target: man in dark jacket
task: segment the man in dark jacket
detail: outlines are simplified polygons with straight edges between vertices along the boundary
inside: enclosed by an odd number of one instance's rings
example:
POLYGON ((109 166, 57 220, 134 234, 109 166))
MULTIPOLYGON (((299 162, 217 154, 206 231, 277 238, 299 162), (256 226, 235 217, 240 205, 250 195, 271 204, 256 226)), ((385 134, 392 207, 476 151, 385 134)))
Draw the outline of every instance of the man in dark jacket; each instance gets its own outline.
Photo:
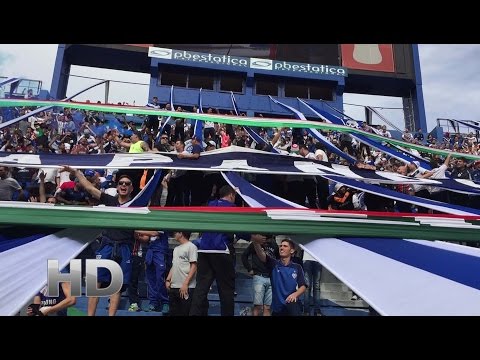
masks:
MULTIPOLYGON (((235 272, 234 264, 234 260, 231 254, 233 246, 234 234, 207 232, 202 235, 198 251, 197 274, 197 284, 194 292, 190 311, 190 315, 205 316, 208 314, 208 303, 207 296, 213 281, 216 280, 220 299, 221 311, 221 316, 234 316, 234 310, 235 272)), ((208 202, 208 206, 225 207, 235 207, 236 192, 230 185, 224 185, 219 192, 220 199, 208 202)), ((265 236, 256 234, 251 238, 266 239, 265 236)))

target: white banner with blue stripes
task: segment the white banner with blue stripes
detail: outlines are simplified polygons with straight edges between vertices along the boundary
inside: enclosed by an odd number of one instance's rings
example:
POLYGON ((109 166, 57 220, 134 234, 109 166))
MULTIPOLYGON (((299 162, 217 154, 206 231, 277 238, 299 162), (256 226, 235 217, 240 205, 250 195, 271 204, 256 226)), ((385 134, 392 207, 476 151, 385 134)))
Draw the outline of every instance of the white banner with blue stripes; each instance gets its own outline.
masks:
MULTIPOLYGON (((0 237, 0 295, 0 315, 14 315, 27 305, 46 283, 47 275, 47 260, 52 259, 58 260, 61 268, 69 264, 70 259, 75 257, 92 241, 100 234, 99 229, 88 229, 84 228, 59 230, 51 229, 39 230, 41 229, 33 227, 24 231, 30 232, 15 235, 15 233, 10 234, 8 229, 3 228, 0 237)), ((18 231, 19 227, 13 227, 11 231, 18 231)))
POLYGON ((480 249, 444 242, 420 240, 371 238, 322 238, 301 246, 311 255, 382 315, 403 316, 480 316, 480 254, 480 249))

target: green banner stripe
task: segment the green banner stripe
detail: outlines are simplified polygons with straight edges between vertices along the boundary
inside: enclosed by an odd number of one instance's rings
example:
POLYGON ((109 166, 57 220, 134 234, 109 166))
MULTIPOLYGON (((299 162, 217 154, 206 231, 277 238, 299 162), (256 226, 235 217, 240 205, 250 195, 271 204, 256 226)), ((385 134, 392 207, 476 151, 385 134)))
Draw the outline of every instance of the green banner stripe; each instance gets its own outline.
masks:
MULTIPOLYGON (((398 225, 361 222, 354 223, 330 221, 283 220, 273 220, 264 213, 209 213, 186 211, 152 211, 148 214, 130 213, 118 213, 91 211, 74 211, 66 209, 14 208, 0 208, 0 224, 36 226, 37 225, 57 227, 83 227, 131 229, 170 230, 189 229, 195 231, 239 232, 288 234, 297 235, 308 235, 312 237, 372 237, 405 238, 432 240, 467 241, 480 241, 480 232, 476 229, 445 227, 438 227, 427 225, 412 226, 410 221, 403 225, 400 221, 398 225)), ((384 220, 391 220, 385 216, 384 220)))
MULTIPOLYGON (((362 134, 375 140, 417 150, 426 153, 437 154, 446 156, 451 153, 454 157, 457 154, 449 151, 408 143, 398 140, 388 138, 375 134, 366 132, 353 128, 347 126, 323 123, 307 120, 283 119, 275 119, 269 118, 236 116, 203 114, 159 110, 146 107, 137 107, 105 105, 78 103, 55 101, 37 101, 18 99, 0 99, 0 107, 27 106, 50 106, 81 109, 94 111, 143 115, 154 115, 171 116, 179 118, 194 119, 217 122, 236 125, 244 125, 256 127, 279 127, 310 128, 343 132, 347 132, 355 134, 362 134)), ((470 154, 458 153, 458 156, 473 160, 480 160, 480 156, 470 154)))

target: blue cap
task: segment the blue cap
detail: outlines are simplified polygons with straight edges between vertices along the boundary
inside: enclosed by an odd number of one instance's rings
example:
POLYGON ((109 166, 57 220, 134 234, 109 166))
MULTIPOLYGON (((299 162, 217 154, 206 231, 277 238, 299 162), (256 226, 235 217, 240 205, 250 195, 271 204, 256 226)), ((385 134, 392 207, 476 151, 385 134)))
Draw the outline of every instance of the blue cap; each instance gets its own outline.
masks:
POLYGON ((91 169, 88 169, 84 171, 84 175, 87 177, 91 177, 95 176, 95 171, 91 169))

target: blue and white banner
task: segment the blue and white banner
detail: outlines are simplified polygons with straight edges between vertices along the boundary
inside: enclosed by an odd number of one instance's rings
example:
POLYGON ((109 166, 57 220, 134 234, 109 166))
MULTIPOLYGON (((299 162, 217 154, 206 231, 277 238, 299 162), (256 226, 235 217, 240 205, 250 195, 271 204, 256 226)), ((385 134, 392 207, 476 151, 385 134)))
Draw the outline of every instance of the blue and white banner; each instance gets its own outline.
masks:
MULTIPOLYGON (((347 186, 355 189, 395 200, 404 202, 452 215, 473 216, 480 215, 480 210, 467 207, 449 204, 405 194, 379 186, 344 178, 337 176, 323 176, 327 179, 338 183, 342 183, 347 186)), ((222 171, 222 175, 225 179, 237 192, 248 205, 252 207, 267 207, 271 208, 278 207, 304 209, 306 208, 270 193, 251 184, 236 173, 231 172, 223 173, 222 171)), ((441 223, 444 225, 449 222, 445 219, 441 219, 441 223)), ((311 216, 302 213, 301 217, 311 216)), ((284 216, 292 216, 290 212, 284 216)), ((329 216, 329 214, 324 214, 324 218, 329 216)), ((462 225, 457 222, 456 226, 462 225)), ((313 217, 318 217, 315 213, 313 217)))
POLYGON ((480 194, 480 186, 469 180, 455 179, 436 180, 406 177, 392 172, 358 169, 352 166, 342 166, 295 156, 275 154, 242 147, 231 146, 229 147, 201 153, 200 157, 196 160, 178 158, 176 153, 133 153, 82 155, 32 154, 0 152, 0 166, 36 168, 57 168, 66 164, 76 168, 85 169, 91 168, 136 169, 176 169, 210 171, 229 171, 271 174, 337 176, 369 183, 398 184, 408 183, 422 185, 429 185, 467 194, 480 194))
MULTIPOLYGON (((458 215, 480 215, 480 210, 458 205, 449 204, 406 194, 375 185, 366 183, 362 181, 358 181, 344 177, 329 175, 324 175, 325 178, 332 181, 343 184, 349 187, 362 191, 376 195, 407 203, 437 211, 449 214, 458 215)), ((454 185, 455 183, 450 182, 449 185, 454 185)))
POLYGON ((477 275, 480 271, 480 249, 436 241, 377 238, 322 238, 301 246, 305 250, 382 315, 403 316, 480 316, 480 281, 477 275))
MULTIPOLYGON (((310 135, 311 135, 326 147, 330 151, 336 154, 350 163, 353 164, 357 162, 355 158, 348 154, 343 152, 339 148, 334 145, 316 129, 307 129, 310 135)), ((270 100, 273 102, 290 111, 295 115, 297 119, 302 120, 307 120, 304 115, 304 114, 297 110, 289 106, 274 99, 273 97, 269 96, 270 100)))
MULTIPOLYGON (((339 279, 359 295, 381 315, 406 316, 445 316, 449 315, 464 316, 480 315, 480 281, 477 275, 480 270, 480 249, 436 241, 377 238, 321 238, 300 246, 339 279)), ((300 206, 277 197, 248 183, 238 175, 233 173, 221 174, 251 207, 288 207, 300 209, 295 211, 268 210, 269 216, 286 220, 296 219, 320 221, 331 220, 340 214, 316 214, 309 211, 301 213, 300 206)), ((434 226, 476 226, 459 219, 417 217, 416 221, 434 226)), ((377 220, 369 220, 367 215, 350 213, 337 218, 340 227, 343 221, 379 222, 377 220)), ((391 226, 401 225, 392 221, 391 226)))
POLYGON ((99 229, 88 229, 84 228, 59 230, 54 229, 38 231, 42 229, 32 227, 28 229, 14 227, 10 229, 3 228, 0 237, 0 294, 0 315, 16 315, 23 307, 27 305, 46 283, 47 275, 47 259, 57 259, 61 268, 65 267, 71 259, 78 255, 85 247, 99 235, 99 229))
POLYGON ((222 173, 223 177, 231 187, 235 189, 236 191, 250 207, 268 207, 289 208, 308 209, 305 207, 272 194, 250 183, 236 173, 230 172, 222 173))
MULTIPOLYGON (((261 144, 264 147, 268 145, 267 141, 263 138, 250 127, 248 126, 243 126, 244 129, 247 133, 257 144, 261 144)), ((239 116, 240 114, 235 98, 233 92, 231 92, 231 97, 233 109, 236 116, 239 116)), ((279 153, 277 149, 273 148, 271 152, 275 153, 279 153)))
MULTIPOLYGON (((353 138, 362 143, 366 144, 395 158, 406 163, 410 163, 415 160, 419 161, 422 168, 426 170, 430 170, 432 169, 429 163, 422 158, 417 157, 406 150, 402 149, 402 152, 393 151, 391 148, 379 142, 373 140, 362 134, 350 134, 353 138)), ((305 102, 300 99, 297 100, 302 103, 323 120, 329 123, 340 125, 345 125, 344 121, 340 118, 335 115, 321 109, 312 104, 305 102)))

